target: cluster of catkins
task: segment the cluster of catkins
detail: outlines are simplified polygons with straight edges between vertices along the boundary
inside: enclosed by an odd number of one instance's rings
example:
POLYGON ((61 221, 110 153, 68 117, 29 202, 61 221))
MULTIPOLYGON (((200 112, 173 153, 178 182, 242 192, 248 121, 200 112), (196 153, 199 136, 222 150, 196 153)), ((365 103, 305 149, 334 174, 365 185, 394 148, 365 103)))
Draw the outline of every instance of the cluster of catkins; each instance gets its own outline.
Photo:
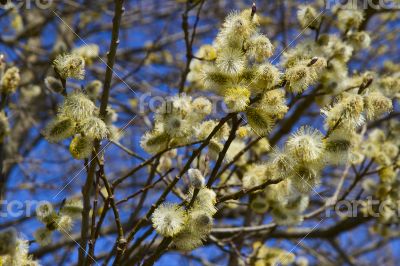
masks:
MULTIPOLYGON (((375 97, 368 93, 362 95, 350 92, 344 92, 336 99, 335 103, 322 111, 325 116, 325 128, 327 132, 325 136, 319 131, 308 126, 302 127, 289 137, 282 151, 275 149, 268 163, 250 166, 243 178, 243 186, 247 189, 261 184, 268 180, 277 179, 283 179, 280 183, 268 186, 264 191, 253 199, 251 206, 254 210, 263 213, 271 209, 271 214, 278 224, 295 224, 302 221, 301 213, 307 208, 309 194, 320 181, 320 174, 323 168, 328 165, 337 165, 351 163, 361 163, 364 157, 358 150, 363 136, 356 132, 359 126, 363 125, 366 119, 378 117, 392 108, 392 101, 384 96, 375 97)), ((374 157, 377 162, 386 166, 391 165, 398 152, 398 148, 395 143, 387 142, 378 149, 376 144, 368 145, 368 140, 364 153, 374 157)))
MULTIPOLYGON (((175 96, 167 100, 158 107, 155 114, 155 126, 153 130, 148 132, 142 137, 141 144, 144 150, 150 153, 157 153, 167 148, 189 143, 193 138, 195 134, 193 134, 197 129, 202 127, 201 122, 205 117, 211 113, 212 109, 212 104, 208 99, 201 97, 194 99, 192 97, 184 95, 175 96)), ((196 135, 199 137, 199 134, 204 133, 201 137, 207 138, 206 133, 212 133, 213 128, 208 132, 209 128, 199 129, 202 132, 196 135)))
POLYGON ((80 217, 83 207, 81 200, 77 199, 71 199, 65 201, 58 212, 56 212, 52 204, 47 202, 39 205, 36 210, 36 215, 38 220, 44 224, 44 227, 40 228, 35 232, 34 236, 38 244, 42 246, 46 246, 52 242, 52 235, 54 231, 58 231, 64 234, 68 234, 72 228, 74 219, 78 219, 80 217))
MULTIPOLYGON (((57 117, 51 122, 47 126, 44 131, 45 138, 51 142, 58 142, 68 138, 73 137, 69 149, 72 156, 77 159, 85 159, 91 155, 93 148, 93 141, 104 139, 111 136, 116 131, 112 124, 116 119, 116 113, 109 107, 107 111, 107 115, 104 120, 99 117, 99 110, 96 106, 96 101, 102 86, 101 81, 94 81, 86 87, 86 93, 79 90, 70 93, 66 95, 63 103, 58 110, 57 117)), ((62 80, 69 78, 82 79, 84 76, 85 59, 81 56, 76 54, 68 54, 57 57, 54 63, 56 71, 62 80)), ((61 92, 65 89, 60 80, 53 77, 47 77, 46 82, 47 86, 54 91, 61 92)))
POLYGON ((325 117, 325 127, 330 133, 326 140, 327 152, 326 150, 330 162, 338 164, 348 161, 351 161, 351 156, 357 155, 349 151, 354 150, 356 144, 360 143, 363 137, 356 132, 357 128, 365 124, 366 121, 375 119, 392 110, 392 99, 385 96, 378 91, 374 91, 367 88, 364 92, 360 92, 360 90, 370 79, 366 78, 360 86, 355 92, 343 92, 337 97, 334 104, 322 110, 322 112, 325 117))
MULTIPOLYGON (((373 160, 377 165, 377 169, 379 177, 378 181, 373 178, 366 179, 363 184, 364 190, 372 195, 374 199, 378 199, 381 205, 379 209, 379 223, 375 224, 375 231, 388 237, 391 232, 390 225, 400 225, 400 220, 398 214, 398 204, 400 201, 400 184, 399 180, 400 154, 399 148, 400 146, 400 139, 397 137, 400 132, 400 123, 397 121, 391 121, 388 132, 386 133, 380 129, 376 129, 371 131, 367 139, 362 145, 361 149, 362 155, 373 160)), ((370 214, 371 209, 365 208, 366 215, 370 214)))
POLYGON ((204 177, 200 170, 196 169, 190 169, 188 173, 191 186, 187 202, 191 202, 195 190, 199 190, 192 206, 186 208, 180 205, 172 203, 165 203, 159 206, 154 212, 152 218, 153 226, 158 233, 163 236, 172 238, 177 249, 184 251, 189 251, 201 246, 203 242, 207 237, 211 231, 213 223, 213 216, 217 211, 215 206, 216 202, 216 195, 214 191, 205 187, 205 182, 204 177))
POLYGON ((269 180, 280 180, 278 184, 270 185, 252 199, 250 206, 254 211, 261 214, 270 211, 276 223, 283 225, 297 224, 303 220, 302 213, 308 206, 309 202, 309 194, 320 181, 320 172, 327 162, 324 158, 325 150, 322 133, 315 129, 305 126, 290 136, 285 145, 282 151, 275 149, 272 153, 270 160, 265 163, 253 165, 249 165, 242 179, 243 189, 250 189, 256 186, 260 185, 269 180))
MULTIPOLYGON (((251 131, 262 136, 271 130, 276 120, 284 117, 288 110, 286 103, 286 94, 301 94, 309 88, 321 95, 317 97, 317 102, 323 109, 325 134, 309 126, 303 126, 290 136, 282 149, 274 148, 267 162, 258 164, 246 165, 246 154, 235 164, 245 171, 242 178, 235 175, 235 182, 240 179, 244 189, 250 189, 271 180, 279 180, 277 184, 267 186, 264 190, 253 197, 250 206, 254 211, 262 214, 269 211, 277 224, 288 225, 300 223, 303 219, 302 214, 308 206, 310 193, 320 182, 320 174, 326 166, 361 162, 365 155, 360 151, 362 136, 358 129, 368 121, 375 119, 392 110, 392 100, 399 96, 400 84, 399 76, 394 73, 382 76, 372 72, 348 74, 347 65, 354 53, 370 46, 369 34, 358 29, 364 18, 362 11, 336 8, 333 12, 338 16, 337 27, 342 34, 320 34, 317 39, 307 39, 284 53, 280 62, 281 70, 267 61, 273 55, 273 46, 268 38, 257 31, 258 19, 254 9, 231 13, 226 19, 213 45, 205 45, 201 47, 191 64, 191 71, 188 78, 191 83, 189 90, 198 89, 209 90, 222 96, 227 107, 233 112, 245 112, 249 125, 240 127, 225 159, 229 161, 245 147, 245 138, 249 136, 251 131)), ((157 109, 155 129, 142 138, 142 146, 147 152, 155 153, 174 145, 187 143, 193 132, 197 140, 204 140, 219 122, 215 120, 202 121, 194 119, 188 110, 194 110, 192 98, 181 94, 157 109)), ((300 26, 318 30, 321 20, 315 8, 311 6, 301 6, 298 12, 300 26)), ((228 125, 224 125, 211 140, 208 146, 209 157, 214 160, 223 147, 223 141, 227 139, 230 129, 228 125)), ((187 215, 183 209, 177 205, 167 205, 167 209, 181 213, 180 217, 183 225, 187 215)), ((388 157, 393 159, 394 149, 389 155, 381 151, 375 160, 385 161, 388 157)), ((254 151, 264 154, 270 150, 269 144, 263 142, 265 147, 254 151)), ((208 110, 212 107, 208 105, 204 110, 208 110)), ((220 182, 225 183, 223 175, 220 182)))
MULTIPOLYGON (((329 105, 321 111, 325 118, 325 136, 319 131, 308 126, 302 127, 288 139, 282 151, 275 149, 267 163, 249 166, 242 180, 244 189, 252 188, 274 178, 284 180, 277 184, 268 186, 265 190, 254 197, 250 205, 254 211, 261 213, 270 211, 276 223, 285 225, 298 223, 302 221, 301 213, 307 208, 309 200, 309 194, 320 181, 320 173, 325 166, 361 162, 363 157, 358 150, 362 137, 356 130, 366 122, 377 118, 392 110, 392 98, 396 97, 396 92, 399 88, 399 79, 394 77, 380 77, 371 72, 359 74, 349 77, 346 64, 350 59, 354 51, 367 47, 369 43, 368 33, 356 31, 363 18, 361 10, 336 10, 342 24, 337 26, 346 33, 345 41, 334 35, 321 35, 317 41, 311 40, 303 42, 284 54, 281 64, 286 70, 284 76, 286 89, 291 92, 300 93, 319 81, 318 89, 327 93, 326 99, 322 98, 319 103, 323 105, 331 101, 334 94, 333 104, 329 105)), ((313 7, 305 6, 300 8, 298 15, 301 25, 305 26, 311 24, 315 29, 319 25, 317 13, 313 7)), ((378 161, 394 157, 394 147, 390 145, 390 156, 381 152, 378 161)))
MULTIPOLYGON (((368 87, 368 90, 362 89, 362 94, 371 99, 365 103, 370 107, 366 112, 367 118, 372 118, 377 115, 371 107, 378 101, 384 101, 384 97, 395 98, 399 98, 400 88, 400 78, 396 70, 392 74, 386 70, 384 75, 380 76, 376 73, 371 72, 363 73, 355 73, 353 76, 349 75, 347 64, 354 54, 370 47, 371 41, 368 33, 358 29, 364 18, 363 11, 355 9, 341 9, 337 7, 334 12, 338 18, 336 21, 338 29, 342 32, 342 38, 335 34, 321 34, 316 41, 313 39, 306 40, 300 43, 293 49, 284 53, 282 64, 286 69, 286 77, 289 81, 297 75, 292 75, 292 68, 299 65, 303 62, 303 72, 305 72, 305 68, 304 64, 314 57, 318 57, 326 66, 318 78, 319 84, 319 92, 327 95, 323 97, 318 97, 317 102, 322 106, 331 102, 332 95, 338 95, 345 91, 358 93, 359 87, 368 87)), ((313 6, 302 6, 298 12, 298 17, 301 25, 313 25, 318 28, 321 18, 313 6)), ((308 86, 295 86, 295 90, 299 91, 304 90, 308 86)), ((302 81, 307 83, 306 78, 302 81)), ((312 75, 311 72, 306 75, 312 75)))
POLYGON ((40 264, 32 258, 29 254, 29 242, 18 236, 17 232, 14 228, 10 228, 0 232, 0 265, 9 266, 40 266, 40 264))
MULTIPOLYGON (((295 255, 282 249, 277 248, 273 248, 265 246, 262 242, 254 242, 253 245, 253 253, 249 256, 249 260, 248 264, 251 265, 260 266, 283 265, 290 265, 295 262, 295 255)), ((297 266, 297 260, 296 263, 297 266)))
POLYGON ((188 78, 196 88, 203 88, 214 92, 223 97, 226 106, 233 112, 245 112, 248 123, 257 134, 263 135, 272 129, 275 120, 283 118, 288 109, 285 103, 285 92, 277 87, 283 81, 283 76, 278 68, 267 61, 273 54, 274 48, 268 37, 258 31, 258 16, 250 9, 242 12, 231 13, 226 19, 217 37, 214 45, 203 45, 195 57, 202 60, 192 61, 190 74, 188 78), (251 97, 257 97, 259 101, 255 104, 251 104, 251 97))

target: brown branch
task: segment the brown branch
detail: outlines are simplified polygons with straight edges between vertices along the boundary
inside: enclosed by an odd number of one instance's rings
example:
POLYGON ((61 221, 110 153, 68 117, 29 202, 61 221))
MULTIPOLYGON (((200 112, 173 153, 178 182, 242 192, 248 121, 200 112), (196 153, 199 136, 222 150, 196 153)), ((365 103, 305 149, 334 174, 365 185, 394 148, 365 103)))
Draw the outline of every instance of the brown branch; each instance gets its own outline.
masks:
MULTIPOLYGON (((124 11, 123 4, 124 0, 115 0, 115 14, 113 20, 113 25, 111 41, 109 51, 107 58, 107 65, 104 86, 99 113, 101 118, 104 119, 106 115, 110 91, 112 77, 113 75, 113 68, 115 61, 115 57, 119 41, 119 32, 121 20, 124 11)), ((94 145, 95 147, 89 169, 86 182, 82 190, 83 200, 83 204, 81 234, 81 238, 79 251, 78 264, 80 266, 85 264, 85 254, 88 240, 89 224, 89 213, 91 208, 90 203, 90 199, 94 177, 97 161, 95 160, 98 155, 98 151, 100 150, 100 141, 96 140, 94 145)))

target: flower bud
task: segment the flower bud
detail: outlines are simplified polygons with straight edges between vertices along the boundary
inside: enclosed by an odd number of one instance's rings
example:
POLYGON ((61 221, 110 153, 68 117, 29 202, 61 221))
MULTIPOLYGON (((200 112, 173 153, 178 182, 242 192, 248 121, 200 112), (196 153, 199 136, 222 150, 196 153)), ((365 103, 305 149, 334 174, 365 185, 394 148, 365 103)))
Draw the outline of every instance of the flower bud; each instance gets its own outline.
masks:
POLYGON ((190 182, 190 183, 194 188, 199 189, 203 187, 204 187, 205 183, 205 179, 203 175, 200 171, 201 170, 195 169, 190 169, 188 170, 188 174, 190 182))
POLYGON ((45 82, 46 87, 51 91, 57 93, 62 93, 64 90, 63 86, 60 80, 55 78, 51 76, 47 76, 49 77, 46 77, 45 82))
POLYGON ((255 212, 259 214, 264 214, 269 209, 269 205, 265 198, 258 196, 252 200, 250 204, 250 208, 255 212))

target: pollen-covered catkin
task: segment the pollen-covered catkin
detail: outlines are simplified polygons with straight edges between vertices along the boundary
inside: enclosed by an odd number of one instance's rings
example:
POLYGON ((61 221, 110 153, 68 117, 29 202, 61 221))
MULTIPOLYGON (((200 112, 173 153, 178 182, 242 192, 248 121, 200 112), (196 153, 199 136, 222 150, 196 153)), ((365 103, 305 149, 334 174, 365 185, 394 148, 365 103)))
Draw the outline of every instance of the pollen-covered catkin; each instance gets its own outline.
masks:
POLYGON ((159 132, 154 130, 154 131, 147 132, 142 136, 140 144, 143 149, 147 152, 153 154, 154 154, 163 150, 167 148, 170 138, 167 134, 163 132, 159 132))
POLYGON ((392 104, 392 100, 388 98, 378 91, 374 91, 364 96, 364 104, 367 118, 370 119, 376 118, 387 112, 391 111, 393 107, 392 104))
MULTIPOLYGON (((210 233, 212 228, 213 222, 213 216, 216 212, 215 203, 216 205, 216 195, 214 191, 208 188, 202 187, 199 191, 193 205, 191 209, 188 210, 187 219, 180 233, 176 235, 173 239, 174 244, 179 250, 186 251, 190 251, 201 246, 210 233)), ((193 196, 193 186, 188 196, 188 200, 191 200, 193 196)))
POLYGON ((364 19, 363 11, 352 8, 354 9, 342 9, 338 11, 338 16, 337 21, 339 29, 343 31, 344 32, 348 30, 353 28, 356 29, 360 26, 361 23, 364 19))
POLYGON ((301 5, 297 13, 297 17, 300 24, 302 28, 306 28, 308 27, 313 29, 317 28, 320 22, 320 14, 317 14, 317 12, 314 7, 313 7, 309 5, 303 5, 302 7, 301 5))
POLYGON ((319 166, 317 165, 315 166, 311 164, 310 165, 298 164, 291 167, 291 171, 289 173, 289 177, 292 181, 293 186, 299 193, 306 194, 310 193, 314 188, 320 181, 319 170, 319 166))
POLYGON ((91 154, 93 147, 93 139, 84 136, 78 135, 73 138, 73 139, 70 144, 70 145, 69 149, 72 156, 76 159, 82 160, 83 159, 88 158, 91 154))
POLYGON ((267 166, 263 164, 258 164, 254 165, 249 165, 249 170, 244 174, 242 182, 243 182, 243 188, 246 189, 250 189, 260 185, 266 181, 268 177, 267 178, 266 172, 267 170, 267 166))
POLYGON ((153 214, 152 219, 153 226, 158 233, 166 237, 171 237, 176 235, 183 229, 185 224, 187 220, 187 215, 184 209, 176 204, 165 203, 161 205, 155 210, 153 214))
POLYGON ((61 215, 58 220, 57 225, 58 225, 57 227, 60 232, 65 234, 69 234, 67 233, 70 232, 73 226, 73 221, 72 217, 71 217, 67 215, 61 215))
POLYGON ((246 109, 246 114, 248 122, 251 127, 255 132, 257 134, 262 136, 269 132, 273 127, 274 123, 274 121, 270 114, 261 108, 250 107, 246 109))
POLYGON ((264 93, 262 98, 258 106, 266 112, 274 119, 282 119, 289 109, 285 102, 286 101, 285 96, 285 91, 280 89, 273 89, 275 90, 271 90, 264 93))
POLYGON ((212 215, 202 210, 194 209, 189 212, 188 223, 191 227, 190 231, 196 234, 205 236, 209 234, 212 228, 213 222, 213 220, 212 215))
POLYGON ((336 103, 334 105, 321 110, 321 112, 325 117, 325 128, 327 129, 342 128, 348 131, 351 131, 364 124, 365 118, 363 114, 364 108, 364 101, 362 96, 357 94, 347 92, 342 94, 336 99, 336 103))
POLYGON ((67 96, 64 101, 62 105, 59 109, 59 117, 66 117, 78 122, 79 122, 87 118, 91 117, 95 114, 96 106, 86 95, 79 91, 75 91, 67 96))
POLYGON ((29 241, 26 240, 19 237, 18 237, 15 242, 14 248, 12 253, 7 255, 3 256, 0 255, 0 261, 1 265, 8 266, 18 266, 22 265, 27 266, 38 266, 40 265, 38 261, 33 260, 32 256, 28 254, 29 250, 29 241))
POLYGON ((63 140, 72 136, 75 132, 75 128, 76 124, 72 119, 66 118, 62 119, 56 118, 56 119, 49 123, 45 129, 44 131, 44 135, 47 140, 51 142, 57 142, 63 140))
POLYGON ((216 60, 216 66, 222 71, 226 74, 233 75, 238 75, 245 67, 245 59, 244 55, 242 51, 237 49, 228 49, 224 50, 218 51, 218 56, 216 60))
MULTIPOLYGON (((195 128, 195 132, 196 136, 199 140, 203 140, 207 138, 218 124, 218 121, 214 120, 209 120, 202 122, 199 126, 195 128)), ((224 140, 228 137, 230 129, 228 125, 224 124, 217 132, 214 136, 213 139, 218 140, 224 140)))
POLYGON ((1 92, 5 93, 6 94, 10 94, 15 92, 19 84, 21 79, 19 69, 16 67, 12 67, 6 70, 1 80, 0 86, 1 84, 1 92))
POLYGON ((202 235, 195 234, 189 230, 187 229, 185 230, 184 230, 176 236, 173 240, 174 245, 180 250, 183 251, 191 251, 199 247, 203 244, 203 240, 201 236, 202 235))
POLYGON ((328 138, 324 139, 324 154, 325 158, 329 164, 337 165, 340 164, 346 164, 349 160, 350 152, 353 146, 354 140, 356 137, 354 131, 348 131, 345 129, 339 128, 333 131, 332 131, 328 138))
POLYGON ((264 90, 268 90, 271 89, 276 86, 280 82, 281 74, 278 68, 269 63, 262 63, 256 70, 256 75, 252 84, 251 88, 257 92, 260 92, 264 90))
POLYGON ((195 99, 184 94, 180 94, 169 98, 158 107, 155 113, 155 125, 153 130, 145 133, 142 137, 141 141, 141 145, 143 149, 150 153, 157 153, 164 149, 168 146, 173 147, 188 143, 197 135, 192 132, 196 132, 203 119, 212 112, 212 105, 210 101, 204 97, 200 97, 195 99))
POLYGON ((203 97, 199 97, 195 99, 194 99, 192 103, 192 107, 194 112, 199 114, 200 117, 198 119, 200 120, 206 116, 211 114, 213 106, 212 105, 212 104, 207 98, 203 97))
POLYGON ((107 138, 109 131, 106 124, 105 124, 103 120, 97 117, 93 116, 85 119, 80 122, 79 126, 81 131, 88 137, 92 139, 97 139, 99 140, 107 138))
MULTIPOLYGON (((203 210, 205 212, 212 216, 217 212, 215 205, 217 201, 216 198, 216 193, 211 189, 204 187, 202 187, 198 193, 193 205, 193 209, 203 210)), ((190 199, 192 197, 191 193, 190 195, 190 199)))
POLYGON ((72 200, 69 199, 64 202, 59 211, 56 211, 51 203, 47 202, 43 202, 37 206, 36 211, 36 215, 39 221, 43 223, 44 227, 40 228, 35 231, 34 236, 37 242, 42 246, 49 245, 52 241, 53 232, 58 231, 63 234, 68 234, 71 230, 73 226, 74 222, 73 220, 81 216, 82 209, 83 209, 81 201, 76 199, 72 200))
POLYGON ((71 78, 80 80, 84 79, 85 73, 85 60, 82 56, 74 54, 66 54, 62 55, 58 55, 54 61, 54 66, 58 74, 61 78, 66 79, 71 78))
POLYGON ((354 49, 359 50, 367 48, 370 46, 371 40, 369 34, 363 31, 359 32, 350 33, 348 37, 349 41, 354 48, 354 49))
POLYGON ((237 112, 244 111, 247 107, 250 102, 250 96, 251 94, 249 90, 245 87, 235 87, 231 88, 227 88, 224 92, 224 100, 229 109, 233 112, 237 112))
POLYGON ((262 62, 272 56, 274 49, 274 48, 271 42, 266 36, 262 34, 256 33, 255 35, 250 38, 249 43, 249 49, 248 47, 249 56, 254 58, 258 62, 262 62))
POLYGON ((323 153, 323 145, 322 140, 323 136, 319 131, 310 127, 304 126, 306 127, 302 127, 287 140, 286 147, 287 151, 298 161, 303 163, 307 163, 314 162, 320 159, 323 153))

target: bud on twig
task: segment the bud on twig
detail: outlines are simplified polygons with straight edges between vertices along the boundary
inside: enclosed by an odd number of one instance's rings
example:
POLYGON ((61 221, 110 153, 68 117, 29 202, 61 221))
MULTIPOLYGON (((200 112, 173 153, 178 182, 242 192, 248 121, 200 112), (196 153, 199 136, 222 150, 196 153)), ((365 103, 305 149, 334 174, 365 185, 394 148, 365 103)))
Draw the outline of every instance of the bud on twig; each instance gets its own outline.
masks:
POLYGON ((360 94, 372 84, 373 80, 373 78, 369 78, 365 80, 361 85, 358 91, 358 94, 360 94))
POLYGON ((317 62, 319 58, 317 57, 313 57, 310 62, 309 62, 307 66, 309 67, 313 65, 317 62))
POLYGON ((5 58, 4 54, 0 54, 0 68, 5 62, 5 58))
POLYGON ((197 169, 189 169, 188 173, 190 182, 193 187, 198 189, 202 188, 205 184, 205 179, 201 172, 197 169))
POLYGON ((251 20, 253 18, 257 10, 257 8, 255 3, 254 1, 252 7, 251 20))

